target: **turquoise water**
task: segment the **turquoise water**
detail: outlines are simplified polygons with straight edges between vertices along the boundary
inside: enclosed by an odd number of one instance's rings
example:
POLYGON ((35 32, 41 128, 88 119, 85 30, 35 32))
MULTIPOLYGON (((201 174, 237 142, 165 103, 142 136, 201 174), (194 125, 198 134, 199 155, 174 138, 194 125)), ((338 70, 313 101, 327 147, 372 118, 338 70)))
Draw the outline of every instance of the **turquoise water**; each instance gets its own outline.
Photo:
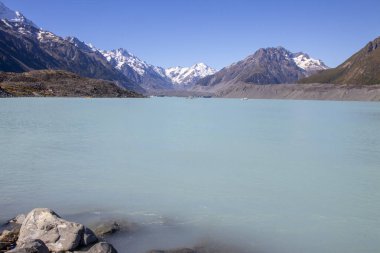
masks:
POLYGON ((154 247, 192 246, 204 237, 222 238, 259 252, 312 253, 372 253, 380 250, 380 103, 260 100, 157 98, 149 99, 95 99, 25 98, 25 99, 0 99, 0 221, 4 221, 18 213, 25 212, 35 207, 50 207, 63 216, 80 217, 79 213, 121 215, 150 227, 148 235, 115 241, 118 251, 142 253, 154 247))

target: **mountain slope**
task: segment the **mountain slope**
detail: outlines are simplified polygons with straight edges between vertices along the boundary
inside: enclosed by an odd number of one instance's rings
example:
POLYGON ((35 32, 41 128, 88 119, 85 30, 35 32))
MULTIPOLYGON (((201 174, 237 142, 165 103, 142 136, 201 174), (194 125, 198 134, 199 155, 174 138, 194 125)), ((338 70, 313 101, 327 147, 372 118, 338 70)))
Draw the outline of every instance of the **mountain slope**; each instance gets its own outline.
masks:
POLYGON ((380 36, 374 40, 370 42, 363 48, 348 59, 343 63, 337 67, 332 69, 326 70, 314 75, 299 81, 301 83, 322 83, 345 84, 368 84, 366 85, 375 84, 380 84, 380 36))
POLYGON ((74 38, 70 38, 64 39, 50 32, 41 29, 37 27, 30 21, 24 18, 16 18, 23 17, 20 13, 16 12, 12 16, 12 11, 2 5, 2 11, 0 17, 0 71, 15 72, 21 72, 33 70, 50 69, 60 69, 70 71, 85 77, 114 81, 120 86, 139 92, 145 92, 140 86, 130 80, 108 62, 103 55, 98 52, 93 50, 87 45, 74 38))
POLYGON ((165 75, 170 79, 173 84, 187 86, 195 84, 198 80, 205 77, 216 73, 216 70, 210 67, 203 63, 198 63, 190 67, 173 67, 165 69, 165 75))

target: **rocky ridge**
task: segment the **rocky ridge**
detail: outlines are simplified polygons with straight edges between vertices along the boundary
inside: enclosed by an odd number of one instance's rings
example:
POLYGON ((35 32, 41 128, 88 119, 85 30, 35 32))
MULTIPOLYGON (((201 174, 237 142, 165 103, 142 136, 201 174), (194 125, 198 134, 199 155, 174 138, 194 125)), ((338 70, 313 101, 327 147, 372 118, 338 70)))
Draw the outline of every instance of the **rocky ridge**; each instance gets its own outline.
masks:
POLYGON ((114 82, 102 80, 80 77, 79 75, 65 71, 59 70, 37 70, 22 73, 0 72, 0 97, 33 97, 37 96, 52 97, 142 97, 142 95, 118 86, 114 82))

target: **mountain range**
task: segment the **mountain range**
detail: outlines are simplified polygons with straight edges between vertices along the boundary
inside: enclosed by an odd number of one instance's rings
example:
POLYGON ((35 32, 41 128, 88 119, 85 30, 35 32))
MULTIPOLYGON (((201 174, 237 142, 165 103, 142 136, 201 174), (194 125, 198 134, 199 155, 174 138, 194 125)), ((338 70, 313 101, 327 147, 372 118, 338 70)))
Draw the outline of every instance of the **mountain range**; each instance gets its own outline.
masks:
POLYGON ((83 77, 93 79, 100 79, 110 81, 120 88, 143 94, 182 94, 191 94, 191 92, 202 92, 223 94, 232 90, 238 94, 242 93, 252 85, 261 85, 307 83, 366 84, 380 83, 380 64, 379 38, 371 42, 337 68, 329 69, 322 60, 316 59, 303 52, 294 53, 282 47, 271 47, 259 49, 251 55, 218 71, 203 63, 197 63, 189 67, 175 67, 165 68, 147 63, 125 49, 103 50, 98 48, 75 37, 68 37, 64 38, 38 27, 35 23, 23 16, 20 12, 11 10, 0 2, 0 71, 9 72, 24 72, 36 70, 62 70, 71 72, 83 77))
POLYGON ((0 33, 1 37, 0 46, 0 71, 6 71, 21 72, 25 71, 47 69, 59 69, 69 71, 85 77, 102 79, 114 81, 120 86, 137 92, 146 93, 150 91, 180 88, 181 84, 188 85, 192 84, 209 73, 211 68, 203 64, 197 64, 188 68, 174 67, 184 76, 180 78, 176 75, 172 75, 172 68, 167 70, 161 67, 157 67, 147 63, 130 53, 124 49, 119 49, 107 51, 98 49, 90 44, 85 43, 74 37, 63 38, 49 31, 45 31, 23 16, 20 12, 11 10, 0 2, 0 33))

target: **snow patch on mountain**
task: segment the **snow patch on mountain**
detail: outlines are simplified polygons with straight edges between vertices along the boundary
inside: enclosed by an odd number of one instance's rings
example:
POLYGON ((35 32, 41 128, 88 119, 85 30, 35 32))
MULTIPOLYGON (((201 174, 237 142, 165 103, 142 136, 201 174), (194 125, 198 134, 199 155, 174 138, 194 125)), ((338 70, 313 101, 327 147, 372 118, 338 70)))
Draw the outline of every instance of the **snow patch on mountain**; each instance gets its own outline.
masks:
POLYGON ((38 34, 37 32, 37 39, 41 42, 48 42, 53 41, 57 42, 62 40, 62 38, 56 35, 51 32, 42 30, 39 30, 38 34))
POLYGON ((203 63, 197 63, 190 67, 178 67, 180 66, 168 68, 165 71, 166 76, 171 79, 171 80, 173 84, 182 85, 186 85, 193 84, 200 79, 212 74, 216 73, 216 70, 210 67, 203 63))
POLYGON ((312 74, 322 70, 328 69, 329 67, 325 65, 323 61, 321 60, 312 58, 308 55, 304 53, 297 53, 293 54, 293 59, 297 66, 309 73, 307 74, 312 74))

